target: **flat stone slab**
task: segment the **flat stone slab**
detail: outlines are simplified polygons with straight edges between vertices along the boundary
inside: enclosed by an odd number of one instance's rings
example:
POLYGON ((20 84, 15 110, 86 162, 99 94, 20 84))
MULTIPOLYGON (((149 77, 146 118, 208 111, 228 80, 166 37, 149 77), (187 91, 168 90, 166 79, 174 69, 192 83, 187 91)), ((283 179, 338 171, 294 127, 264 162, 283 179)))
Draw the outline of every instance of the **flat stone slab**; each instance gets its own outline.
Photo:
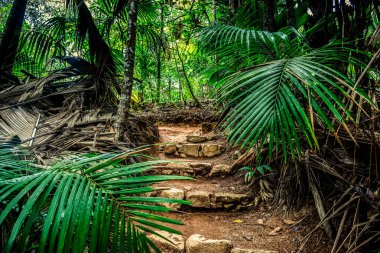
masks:
POLYGON ((236 208, 234 209, 239 210, 244 207, 248 206, 249 202, 249 196, 245 194, 226 193, 222 192, 216 192, 211 198, 211 204, 212 208, 219 209, 231 209, 236 208))
POLYGON ((223 153, 225 149, 222 145, 216 144, 203 144, 202 147, 201 152, 202 156, 207 157, 214 157, 219 155, 223 153))
POLYGON ((209 208, 211 207, 210 198, 210 193, 205 191, 188 191, 186 195, 186 200, 190 201, 192 202, 191 206, 193 207, 204 208, 209 208))
POLYGON ((228 210, 233 209, 236 211, 248 206, 252 201, 252 197, 245 194, 240 194, 220 192, 212 193, 214 192, 200 191, 191 191, 191 190, 186 193, 186 200, 191 201, 192 203, 191 207, 199 208, 222 209, 226 209, 228 210))
POLYGON ((190 135, 186 136, 186 140, 189 142, 195 143, 199 143, 206 142, 208 140, 206 136, 205 136, 190 135))
MULTIPOLYGON (((163 147, 164 152, 166 155, 170 155, 175 154, 176 156, 180 156, 184 158, 188 156, 195 157, 213 157, 218 156, 224 152, 226 148, 222 145, 218 144, 198 144, 194 143, 190 144, 184 144, 178 143, 180 144, 165 144, 163 147)), ((206 139, 207 141, 207 137, 203 137, 206 139)), ((196 138, 200 138, 199 136, 196 138)))
POLYGON ((194 162, 196 163, 169 163, 165 165, 159 166, 159 168, 154 168, 156 169, 151 170, 154 174, 165 175, 175 175, 188 176, 197 178, 202 177, 206 177, 210 172, 212 168, 212 164, 210 163, 198 163, 194 162))
POLYGON ((181 153, 186 155, 187 156, 192 156, 197 157, 199 156, 199 152, 201 148, 202 147, 198 144, 185 144, 181 146, 180 146, 178 150, 178 153, 182 154, 181 153))
POLYGON ((166 144, 164 147, 164 153, 167 154, 174 154, 177 150, 176 144, 166 144))
POLYGON ((232 242, 228 240, 212 240, 204 238, 202 235, 196 234, 191 236, 190 236, 186 242, 186 252, 189 253, 231 253, 233 246, 232 242))
POLYGON ((221 176, 226 176, 230 174, 231 174, 232 170, 232 166, 223 164, 217 164, 219 165, 214 165, 211 170, 208 176, 210 177, 221 176))
MULTIPOLYGON (((182 200, 184 199, 185 195, 184 191, 180 189, 175 188, 171 188, 171 189, 161 191, 160 193, 160 197, 167 198, 182 200)), ((161 203, 161 205, 172 209, 175 210, 176 210, 180 209, 182 205, 178 203, 161 203)))
POLYGON ((210 163, 190 163, 189 166, 194 172, 194 176, 205 176, 209 174, 212 169, 212 164, 210 163))

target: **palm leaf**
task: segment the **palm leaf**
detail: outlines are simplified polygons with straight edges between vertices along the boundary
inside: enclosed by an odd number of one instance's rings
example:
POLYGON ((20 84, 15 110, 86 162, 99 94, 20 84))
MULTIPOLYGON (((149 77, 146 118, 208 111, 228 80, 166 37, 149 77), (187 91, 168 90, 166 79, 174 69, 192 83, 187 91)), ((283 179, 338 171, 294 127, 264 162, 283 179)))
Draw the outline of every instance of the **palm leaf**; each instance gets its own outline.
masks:
POLYGON ((228 113, 221 125, 228 133, 228 140, 234 144, 250 148, 258 142, 260 147, 265 143, 269 143, 271 156, 273 149, 279 153, 280 146, 286 159, 287 153, 294 157, 301 154, 302 150, 300 136, 304 138, 310 148, 318 149, 318 143, 314 131, 315 122, 321 122, 323 126, 334 133, 334 125, 330 115, 338 123, 346 126, 345 116, 351 121, 351 113, 342 101, 350 98, 347 91, 355 92, 369 103, 374 104, 363 91, 354 85, 352 81, 333 67, 338 63, 347 63, 358 64, 357 60, 351 58, 351 50, 335 43, 316 50, 310 48, 301 34, 290 28, 274 33, 243 29, 235 27, 218 25, 201 31, 201 42, 208 48, 214 49, 213 53, 218 53, 220 58, 233 58, 235 62, 240 62, 239 66, 240 70, 224 78, 218 85, 218 102, 226 104, 228 113))
POLYGON ((180 232, 164 224, 182 225, 179 221, 150 213, 157 211, 170 211, 166 208, 155 204, 165 202, 187 204, 187 201, 152 197, 142 197, 141 194, 153 191, 154 187, 148 185, 165 180, 182 180, 191 178, 172 176, 150 176, 140 174, 163 162, 158 160, 139 163, 123 164, 124 157, 136 156, 136 152, 132 151, 122 154, 106 154, 87 157, 82 155, 67 157, 42 169, 16 158, 11 147, 2 145, 0 149, 0 172, 7 169, 9 173, 5 175, 0 173, 0 225, 8 232, 4 235, 6 239, 3 246, 4 252, 24 252, 30 250, 33 245, 38 245, 38 252, 85 252, 104 252, 111 249, 115 252, 149 252, 158 248, 145 236, 146 231, 160 230, 176 233, 180 232))

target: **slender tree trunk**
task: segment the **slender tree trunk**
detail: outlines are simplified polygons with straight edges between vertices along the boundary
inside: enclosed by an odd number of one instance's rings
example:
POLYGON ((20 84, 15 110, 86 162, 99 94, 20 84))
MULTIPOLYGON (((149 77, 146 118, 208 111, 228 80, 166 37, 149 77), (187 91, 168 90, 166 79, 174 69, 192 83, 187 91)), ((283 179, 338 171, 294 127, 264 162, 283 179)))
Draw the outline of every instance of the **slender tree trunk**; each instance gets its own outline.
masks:
POLYGON ((296 25, 295 11, 294 6, 294 0, 286 0, 287 14, 287 22, 288 26, 295 27, 296 25))
POLYGON ((179 97, 178 95, 179 105, 181 102, 181 98, 183 101, 185 105, 186 103, 186 101, 184 95, 183 97, 183 92, 181 82, 181 73, 178 66, 177 61, 176 63, 176 68, 178 75, 178 85, 179 97))
POLYGON ((150 102, 153 103, 154 103, 155 98, 154 95, 154 91, 153 86, 151 81, 148 81, 149 88, 150 94, 150 102))
POLYGON ((115 124, 115 132, 116 130, 115 140, 118 141, 122 139, 125 132, 125 124, 128 118, 129 114, 133 84, 133 80, 135 57, 136 38, 137 26, 138 0, 129 0, 128 25, 127 41, 126 45, 125 54, 125 62, 124 79, 123 84, 121 88, 121 94, 117 116, 115 124))
POLYGON ((177 47, 177 54, 181 64, 182 71, 186 81, 188 87, 191 95, 194 101, 199 108, 201 105, 197 98, 196 97, 193 90, 190 82, 187 75, 185 68, 184 63, 179 51, 178 44, 177 47))
POLYGON ((171 101, 171 87, 172 81, 171 76, 169 76, 168 85, 168 100, 171 101))
POLYGON ((23 23, 27 4, 27 0, 15 0, 12 6, 7 19, 4 29, 3 34, 0 45, 0 70, 7 72, 11 72, 12 70, 16 55, 23 23))
POLYGON ((180 79, 178 82, 179 86, 179 103, 181 103, 181 100, 185 106, 186 102, 185 97, 184 98, 182 87, 180 79))
MULTIPOLYGON (((215 26, 217 22, 216 1, 218 0, 212 0, 212 4, 213 18, 213 25, 215 26)), ((216 52, 214 56, 215 63, 217 66, 219 62, 218 58, 218 55, 216 52)))
POLYGON ((275 17, 274 19, 275 13, 275 1, 273 0, 264 0, 265 5, 264 14, 264 28, 267 30, 272 32, 276 30, 275 23, 275 17))
POLYGON ((157 54, 157 79, 156 92, 155 101, 157 104, 160 103, 161 84, 161 50, 159 47, 157 54))
MULTIPOLYGON (((161 52, 161 48, 159 45, 157 53, 157 74, 156 99, 156 103, 159 103, 160 101, 161 87, 161 73, 162 69, 161 52)), ((164 21, 164 11, 163 4, 161 4, 160 15, 160 37, 161 39, 163 35, 164 21)))

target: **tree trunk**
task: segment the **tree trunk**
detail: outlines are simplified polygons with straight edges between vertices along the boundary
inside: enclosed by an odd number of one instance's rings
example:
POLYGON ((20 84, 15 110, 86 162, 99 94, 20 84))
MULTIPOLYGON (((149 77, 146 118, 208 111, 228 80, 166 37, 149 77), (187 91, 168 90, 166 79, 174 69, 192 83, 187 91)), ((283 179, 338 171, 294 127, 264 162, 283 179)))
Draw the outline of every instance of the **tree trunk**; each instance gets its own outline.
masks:
POLYGON ((16 55, 23 23, 27 4, 27 0, 15 0, 12 6, 5 25, 0 45, 0 70, 6 72, 10 73, 12 70, 16 55))
POLYGON ((161 50, 159 47, 157 54, 157 81, 156 90, 155 103, 159 104, 160 102, 161 84, 161 50))
MULTIPOLYGON (((217 22, 216 1, 218 0, 212 0, 212 4, 213 18, 213 25, 215 26, 217 22)), ((215 64, 218 65, 218 55, 216 52, 214 56, 215 64)))
POLYGON ((128 18, 128 24, 127 41, 125 51, 125 64, 124 77, 123 84, 121 88, 121 93, 119 105, 115 125, 115 129, 116 133, 115 138, 116 141, 120 141, 122 139, 125 132, 125 124, 127 121, 129 114, 133 84, 133 80, 135 57, 136 38, 137 26, 138 0, 129 0, 128 7, 129 7, 128 18))
POLYGON ((295 11, 294 6, 294 0, 286 0, 287 14, 287 22, 288 26, 295 27, 296 25, 295 11))
POLYGON ((171 76, 169 76, 168 85, 168 100, 171 101, 171 85, 172 83, 171 76))
POLYGON ((212 5, 213 19, 213 24, 215 25, 217 21, 216 8, 216 1, 218 0, 212 0, 212 5))
MULTIPOLYGON (((161 87, 161 73, 162 69, 161 52, 161 48, 162 47, 158 46, 157 57, 157 74, 156 99, 156 103, 159 103, 160 101, 161 87)), ((160 13, 160 38, 162 39, 163 34, 164 22, 164 11, 163 4, 161 4, 160 13)))
POLYGON ((229 0, 229 5, 232 16, 234 17, 237 11, 238 5, 238 1, 236 0, 229 0))
POLYGON ((177 54, 181 64, 182 71, 186 81, 186 83, 189 89, 191 95, 194 101, 198 107, 201 107, 201 105, 199 101, 196 97, 193 90, 190 82, 187 75, 185 68, 184 63, 179 51, 178 44, 177 47, 177 54))
POLYGON ((275 31, 275 21, 274 17, 275 15, 275 1, 273 0, 264 0, 265 5, 264 14, 264 28, 269 31, 271 32, 275 31))
POLYGON ((181 104, 181 100, 183 100, 184 104, 186 104, 186 101, 184 96, 183 95, 182 87, 181 82, 181 75, 177 62, 176 63, 176 68, 178 76, 178 88, 179 94, 178 98, 179 104, 181 104))

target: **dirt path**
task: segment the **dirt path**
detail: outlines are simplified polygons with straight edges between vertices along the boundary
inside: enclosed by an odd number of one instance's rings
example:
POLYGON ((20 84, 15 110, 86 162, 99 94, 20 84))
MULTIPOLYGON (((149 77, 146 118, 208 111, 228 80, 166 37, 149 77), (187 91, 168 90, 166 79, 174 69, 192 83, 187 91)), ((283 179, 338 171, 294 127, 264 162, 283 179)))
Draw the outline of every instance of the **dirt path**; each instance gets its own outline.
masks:
MULTIPOLYGON (((185 240, 194 234, 200 234, 208 239, 225 240, 230 240, 235 248, 254 249, 282 252, 293 252, 299 250, 304 236, 313 229, 318 220, 312 208, 304 208, 296 212, 285 212, 281 210, 274 210, 264 202, 260 200, 258 186, 246 186, 242 172, 233 171, 213 177, 207 175, 198 176, 196 171, 191 175, 197 178, 193 181, 174 181, 158 184, 157 187, 167 187, 184 193, 183 199, 188 199, 193 195, 197 195, 191 200, 195 206, 183 206, 165 216, 184 221, 185 226, 175 226, 175 228, 182 232, 185 240), (238 198, 235 202, 219 204, 217 196, 229 196, 229 194, 238 198), (209 196, 210 205, 198 202, 204 194, 209 196), (248 202, 240 205, 237 201, 248 202)), ((221 164, 227 166, 231 165, 234 161, 233 157, 237 150, 230 148, 223 137, 214 137, 204 142, 195 144, 186 140, 188 136, 218 136, 214 133, 202 134, 200 126, 174 125, 164 125, 159 127, 161 138, 162 147, 158 149, 157 154, 159 158, 185 162, 190 166, 178 171, 169 166, 160 173, 177 174, 185 175, 190 169, 192 164, 204 164, 211 165, 212 170, 221 164), (204 157, 204 145, 218 145, 224 148, 222 152, 212 157, 204 157), (199 156, 184 155, 181 151, 188 145, 193 146, 199 145, 199 156), (167 146, 173 145, 174 142, 176 152, 169 154, 167 146)), ((321 229, 311 237, 305 245, 302 252, 328 252, 329 246, 321 229)))

